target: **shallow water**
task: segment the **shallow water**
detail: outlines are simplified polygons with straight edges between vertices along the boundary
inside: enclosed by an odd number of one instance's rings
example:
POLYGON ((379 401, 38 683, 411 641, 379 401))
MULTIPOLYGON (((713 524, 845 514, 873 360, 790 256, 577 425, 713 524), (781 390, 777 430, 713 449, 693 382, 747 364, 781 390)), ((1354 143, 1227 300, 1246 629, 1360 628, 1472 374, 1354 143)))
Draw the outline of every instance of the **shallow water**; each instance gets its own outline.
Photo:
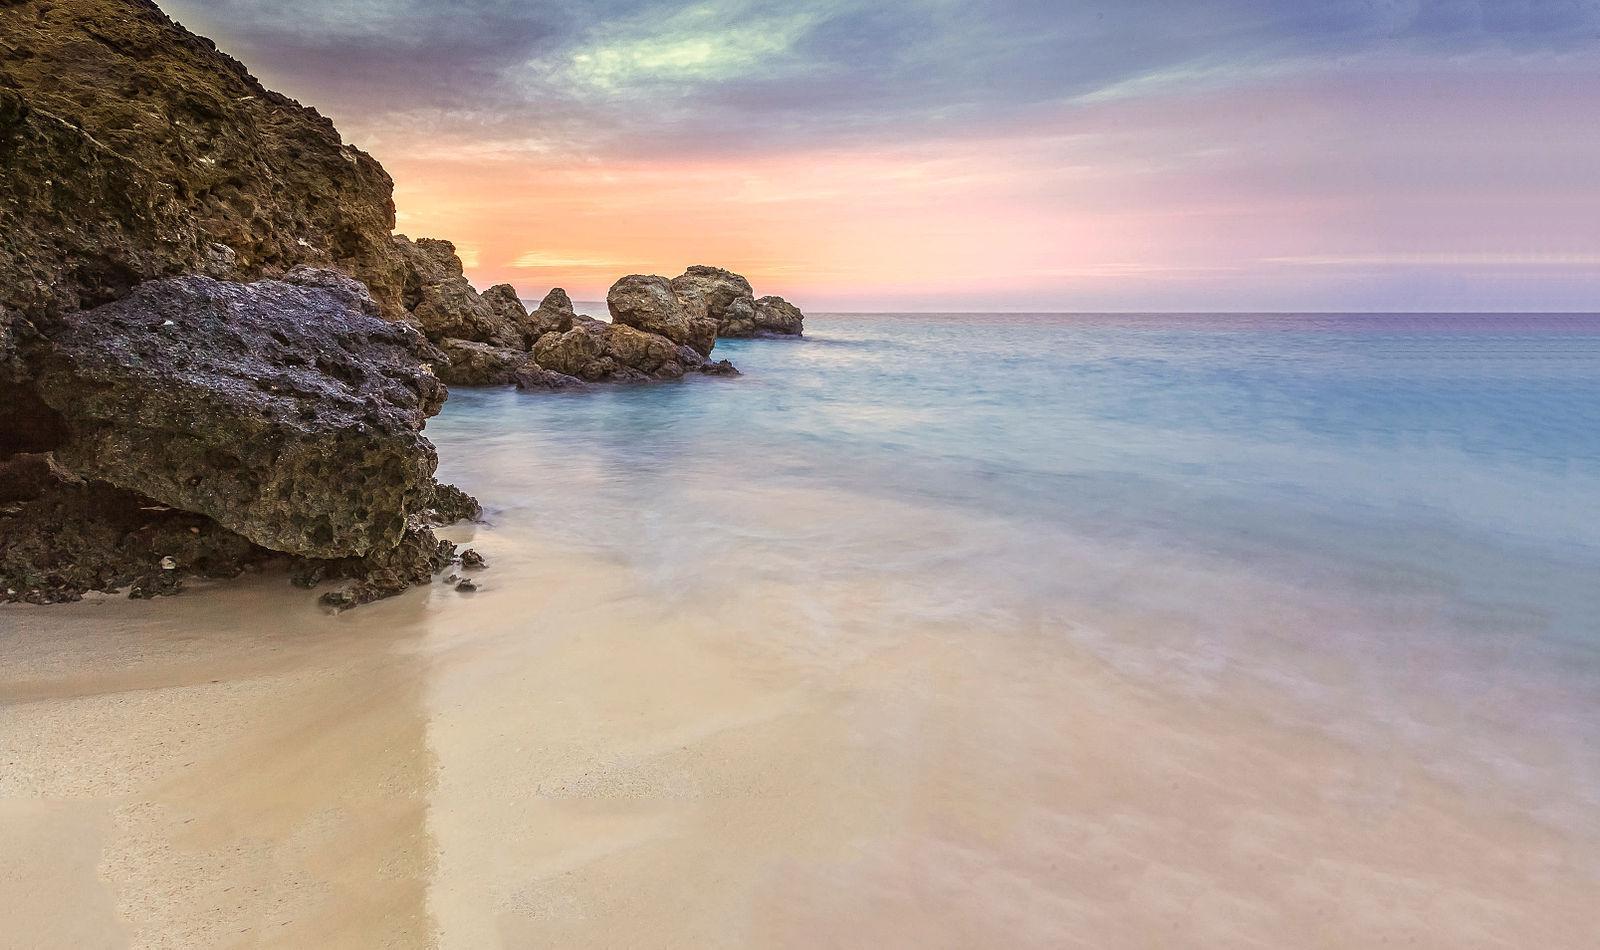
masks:
POLYGON ((0 845, 11 857, 0 878, 15 930, 43 946, 721 946, 1590 945, 1600 868, 1600 598, 1592 581, 1600 564, 1600 317, 835 316, 808 317, 808 339, 720 343, 745 376, 558 396, 462 390, 430 426, 447 477, 485 499, 488 523, 451 530, 491 559, 470 596, 440 585, 334 617, 274 576, 221 585, 157 604, 104 600, 0 615, 0 845))
POLYGON ((906 623, 978 613, 1048 628, 1165 687, 1212 691, 1241 676, 1292 692, 1302 704, 1284 709, 1357 740, 1375 719, 1391 730, 1446 733, 1416 750, 1440 769, 1471 774, 1517 751, 1478 740, 1485 729, 1559 740, 1571 783, 1599 792, 1600 535, 1600 317, 1446 315, 876 315, 812 317, 807 341, 727 341, 719 346, 746 374, 731 382, 612 390, 580 398, 528 399, 506 392, 460 393, 432 429, 449 475, 491 500, 503 522, 536 520, 542 535, 627 561, 666 590, 711 595, 741 573, 769 574, 806 584, 869 577, 886 586, 906 623), (824 495, 823 509, 796 526, 783 516, 790 494, 824 495), (1106 632, 1110 623, 1140 628, 1137 637, 1106 632))

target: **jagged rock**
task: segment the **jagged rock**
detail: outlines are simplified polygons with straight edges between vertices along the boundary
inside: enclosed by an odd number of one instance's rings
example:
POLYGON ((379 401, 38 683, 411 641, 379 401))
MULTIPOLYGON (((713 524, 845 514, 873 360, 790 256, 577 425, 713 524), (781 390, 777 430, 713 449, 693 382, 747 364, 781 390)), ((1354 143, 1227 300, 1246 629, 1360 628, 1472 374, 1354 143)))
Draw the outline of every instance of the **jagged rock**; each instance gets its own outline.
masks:
POLYGON ((513 285, 506 283, 492 286, 479 295, 501 319, 516 329, 519 337, 519 347, 530 351, 540 332, 536 329, 534 317, 529 313, 513 285))
POLYGON ((747 279, 726 269, 695 264, 670 282, 672 290, 687 313, 712 319, 717 322, 717 335, 721 337, 747 337, 755 334, 755 310, 752 288, 747 279))
POLYGON ((531 348, 543 334, 554 332, 561 333, 571 329, 576 321, 598 322, 592 318, 579 316, 575 312, 570 298, 562 288, 553 288, 543 299, 538 307, 530 317, 528 339, 531 348))
POLYGON ((540 338, 535 350, 535 360, 541 368, 592 382, 609 381, 640 381, 652 379, 676 379, 705 361, 690 347, 680 347, 665 337, 623 325, 594 322, 577 324, 568 332, 547 334, 540 338))
POLYGON ((452 243, 444 240, 424 238, 413 241, 403 235, 395 235, 393 242, 405 264, 403 299, 410 316, 431 340, 457 339, 519 349, 525 345, 521 329, 478 294, 464 276, 463 267, 452 243))
POLYGON ((242 281, 281 274, 297 264, 338 265, 367 285, 388 316, 401 316, 401 260, 389 237, 395 222, 391 179, 374 158, 343 142, 329 119, 261 86, 241 64, 172 22, 150 0, 13 0, 0 4, 0 246, 0 305, 31 321, 120 298, 141 280, 191 272, 242 281))
POLYGON ((336 610, 346 609, 398 594, 410 587, 431 583, 435 574, 441 572, 453 562, 457 545, 437 538, 429 527, 411 524, 397 545, 359 557, 305 563, 301 567, 298 583, 310 587, 324 579, 348 578, 354 582, 339 590, 326 593, 319 599, 322 604, 336 610))
POLYGON ((716 361, 707 361, 696 368, 698 372, 705 375, 725 377, 732 377, 742 375, 728 359, 716 361))
POLYGON ((450 385, 475 386, 509 385, 516 381, 517 372, 533 362, 532 356, 525 350, 455 339, 440 340, 439 348, 448 359, 449 363, 434 366, 439 378, 450 385))
POLYGON ((757 333, 781 335, 800 336, 803 330, 803 314, 799 309, 780 296, 765 296, 755 301, 755 325, 757 333))
POLYGON ((528 391, 563 391, 580 392, 585 391, 589 388, 581 379, 550 370, 544 369, 533 363, 519 370, 515 376, 515 382, 518 389, 528 391))
POLYGON ((436 481, 432 499, 427 509, 421 513, 419 517, 422 523, 433 526, 442 526, 465 520, 477 520, 482 514, 481 506, 477 499, 454 485, 436 481))
POLYGON ((172 22, 148 0, 0 0, 0 410, 0 588, 7 598, 48 601, 133 583, 140 596, 175 592, 189 573, 231 573, 279 550, 336 561, 367 597, 431 577, 441 546, 414 517, 424 504, 433 520, 478 507, 466 494, 433 483, 434 452, 418 431, 446 395, 425 364, 444 359, 417 331, 381 320, 459 319, 470 325, 483 301, 466 286, 452 248, 412 247, 393 238, 392 182, 375 160, 343 142, 328 119, 260 86, 241 65, 172 22), (251 285, 218 282, 280 277, 251 285))
POLYGON ((419 429, 441 407, 446 391, 425 365, 439 354, 410 328, 364 315, 336 290, 279 281, 231 284, 199 276, 148 282, 120 301, 61 318, 27 354, 33 390, 62 423, 63 441, 53 449, 62 467, 86 479, 100 480, 177 508, 203 514, 263 547, 310 557, 358 556, 393 549, 407 530, 408 518, 431 500, 436 456, 419 429))
POLYGON ((608 291, 607 304, 614 323, 664 337, 676 344, 689 346, 702 356, 708 355, 715 344, 718 323, 703 312, 687 312, 674 292, 671 282, 659 276, 629 275, 618 280, 608 291))
POLYGON ((474 549, 468 548, 461 551, 460 556, 461 565, 465 569, 482 569, 488 566, 485 558, 478 552, 474 549))

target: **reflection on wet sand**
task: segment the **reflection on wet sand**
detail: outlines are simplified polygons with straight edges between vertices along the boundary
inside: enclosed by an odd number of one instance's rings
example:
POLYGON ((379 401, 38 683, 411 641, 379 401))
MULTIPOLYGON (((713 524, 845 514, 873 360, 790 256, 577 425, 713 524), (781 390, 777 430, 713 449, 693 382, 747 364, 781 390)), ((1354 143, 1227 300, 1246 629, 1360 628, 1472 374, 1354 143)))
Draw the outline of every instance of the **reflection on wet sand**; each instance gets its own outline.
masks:
POLYGON ((434 853, 424 818, 434 762, 425 740, 424 678, 413 648, 424 631, 421 598, 394 601, 353 623, 323 615, 280 575, 152 604, 102 600, 59 609, 8 611, 0 743, 4 850, 8 854, 7 919, 24 946, 60 947, 369 946, 425 946, 433 941, 424 898, 434 853))

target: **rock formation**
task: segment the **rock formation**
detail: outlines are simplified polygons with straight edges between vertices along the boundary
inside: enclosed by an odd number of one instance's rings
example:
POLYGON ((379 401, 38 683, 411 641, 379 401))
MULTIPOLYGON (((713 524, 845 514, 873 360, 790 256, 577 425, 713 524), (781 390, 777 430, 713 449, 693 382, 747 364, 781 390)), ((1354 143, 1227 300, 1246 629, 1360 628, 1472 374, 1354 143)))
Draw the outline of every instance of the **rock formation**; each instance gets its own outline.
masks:
POLYGON ((533 362, 531 353, 522 349, 495 346, 491 344, 448 338, 440 342, 439 349, 449 362, 442 364, 436 363, 434 368, 440 379, 451 385, 468 386, 491 386, 508 385, 514 382, 517 372, 533 362))
POLYGON ((291 558, 298 581, 353 580, 326 602, 348 607, 428 580, 450 562, 453 548, 429 529, 478 512, 471 496, 434 481, 435 454, 420 431, 445 400, 444 383, 578 391, 588 382, 674 379, 689 373, 737 375, 728 361, 708 361, 717 336, 800 332, 800 312, 777 298, 754 299, 748 281, 725 270, 696 266, 674 281, 635 275, 620 279, 607 297, 614 324, 577 315, 564 291, 553 289, 531 314, 510 284, 475 291, 451 242, 393 235, 392 181, 376 160, 349 145, 319 113, 262 87, 240 64, 171 21, 149 0, 0 0, 0 407, 0 600, 56 601, 96 589, 130 588, 140 596, 174 592, 185 574, 229 575, 268 559, 291 558))
POLYGON ((477 510, 469 496, 434 482, 435 452, 419 431, 446 396, 428 366, 445 358, 404 322, 425 301, 424 317, 453 317, 449 261, 426 248, 413 252, 393 238, 392 182, 375 160, 342 142, 328 119, 260 86, 241 65, 167 19, 149 0, 3 0, 0 14, 0 405, 0 599, 49 602, 128 585, 137 596, 173 592, 187 573, 231 575, 262 559, 292 557, 306 574, 356 580, 333 600, 356 603, 429 578, 451 555, 427 525, 477 510))
POLYGON ((801 336, 803 329, 803 315, 799 309, 780 296, 765 296, 755 301, 755 332, 778 335, 801 336))
POLYGON ((451 241, 423 238, 414 242, 402 235, 396 235, 393 242, 405 262, 402 297, 410 317, 432 341, 456 339, 518 349, 526 345, 521 329, 516 322, 480 296, 464 276, 463 266, 451 241))
POLYGON ((718 337, 745 337, 754 335, 754 300, 751 286, 746 278, 725 269, 694 264, 684 274, 670 280, 671 289, 687 313, 716 320, 718 337))
POLYGON ((639 330, 630 326, 594 322, 581 323, 564 333, 551 333, 541 337, 534 351, 534 358, 539 367, 590 382, 627 382, 679 378, 705 362, 695 350, 678 346, 664 336, 639 330))
POLYGON ((700 307, 694 312, 685 309, 668 280, 659 276, 629 275, 618 280, 607 293, 607 305, 614 323, 664 337, 675 344, 689 347, 702 356, 709 355, 717 336, 717 324, 700 307))
POLYGON ((328 118, 262 86, 236 61, 176 25, 148 0, 12 0, 0 4, 0 209, 0 307, 28 316, 87 308, 119 297, 144 279, 193 273, 240 281, 281 274, 297 264, 336 265, 368 286, 387 316, 399 316, 402 263, 389 238, 394 222, 391 178, 373 158, 343 141, 328 118))
POLYGON ((722 268, 694 264, 683 274, 671 280, 671 288, 685 312, 693 316, 704 316, 716 321, 718 338, 734 338, 767 335, 800 336, 803 328, 803 316, 798 309, 781 298, 771 296, 755 299, 749 281, 742 276, 722 268))
POLYGON ((528 338, 530 349, 545 333, 556 332, 567 332, 579 319, 589 321, 593 318, 581 318, 577 316, 571 301, 565 290, 555 287, 544 298, 534 313, 530 315, 528 338))
POLYGON ((587 391, 589 387, 580 378, 541 368, 536 364, 530 364, 520 369, 515 375, 514 380, 518 390, 581 392, 587 391))
POLYGON ((529 313, 516 290, 511 284, 503 283, 491 287, 481 292, 482 299, 508 324, 515 329, 519 337, 519 345, 522 349, 529 350, 539 334, 536 330, 533 317, 529 313))
POLYGON ((241 285, 198 276, 147 282, 119 301, 62 317, 29 360, 33 389, 62 423, 65 438, 52 449, 58 462, 79 476, 134 491, 168 506, 205 515, 265 548, 312 557, 360 556, 397 545, 411 515, 430 501, 436 456, 419 430, 444 403, 444 388, 422 364, 433 348, 408 327, 364 314, 340 294, 318 287, 271 280, 241 285))

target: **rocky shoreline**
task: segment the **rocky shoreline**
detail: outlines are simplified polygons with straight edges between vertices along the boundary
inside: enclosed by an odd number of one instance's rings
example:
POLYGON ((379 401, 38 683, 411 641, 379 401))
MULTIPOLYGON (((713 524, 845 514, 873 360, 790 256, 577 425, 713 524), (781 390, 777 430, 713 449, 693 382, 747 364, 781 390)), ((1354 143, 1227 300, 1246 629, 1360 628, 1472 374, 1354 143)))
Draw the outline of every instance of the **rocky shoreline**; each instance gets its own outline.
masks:
POLYGON ((528 391, 580 391, 597 384, 738 375, 731 362, 710 358, 718 337, 801 336, 804 316, 780 297, 755 297, 748 280, 723 269, 695 265, 676 278, 625 275, 608 292, 609 323, 576 314, 566 292, 555 288, 530 312, 510 284, 475 290, 450 242, 396 235, 392 180, 375 159, 344 142, 326 117, 260 85, 242 65, 175 23, 148 0, 0 1, 0 419, 0 602, 58 603, 98 590, 144 597, 175 593, 186 576, 227 577, 280 560, 302 586, 339 582, 321 601, 336 609, 364 603, 428 582, 455 564, 481 568, 483 559, 433 535, 434 527, 480 516, 477 500, 433 478, 438 458, 422 430, 448 397, 446 386, 514 385, 528 391))

